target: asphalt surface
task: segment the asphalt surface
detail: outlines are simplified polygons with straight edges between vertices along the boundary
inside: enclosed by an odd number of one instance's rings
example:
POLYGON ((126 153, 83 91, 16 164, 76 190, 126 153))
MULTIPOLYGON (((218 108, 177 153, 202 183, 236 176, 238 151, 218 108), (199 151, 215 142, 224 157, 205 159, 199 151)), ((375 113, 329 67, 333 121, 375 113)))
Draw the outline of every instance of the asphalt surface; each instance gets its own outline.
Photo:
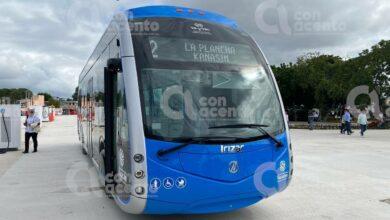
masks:
POLYGON ((195 219, 220 220, 236 219, 390 219, 390 131, 368 130, 366 136, 362 138, 356 133, 351 136, 342 135, 335 131, 320 131, 292 130, 295 165, 293 181, 285 191, 248 208, 229 213, 210 215, 190 215, 160 216, 132 215, 124 213, 115 205, 113 201, 104 197, 103 192, 97 182, 96 172, 86 156, 82 155, 76 132, 76 118, 71 116, 57 117, 56 122, 46 124, 39 137, 40 145, 38 154, 21 155, 18 151, 0 156, 0 220, 26 219, 30 220, 41 219, 137 219, 195 219))

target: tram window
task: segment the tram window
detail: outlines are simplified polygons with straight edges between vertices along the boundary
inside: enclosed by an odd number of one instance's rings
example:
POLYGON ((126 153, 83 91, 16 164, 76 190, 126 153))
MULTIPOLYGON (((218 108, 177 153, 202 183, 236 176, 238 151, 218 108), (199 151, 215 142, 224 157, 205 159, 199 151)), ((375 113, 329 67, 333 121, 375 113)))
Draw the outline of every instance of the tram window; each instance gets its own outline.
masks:
MULTIPOLYGON (((256 73, 252 73, 248 70, 242 72, 238 72, 187 70, 180 70, 148 69, 143 72, 143 81, 145 90, 143 91, 146 115, 146 122, 148 127, 155 135, 167 137, 177 137, 201 135, 208 135, 208 127, 216 124, 237 123, 249 123, 254 121, 257 123, 271 125, 267 129, 273 133, 283 130, 283 120, 280 116, 280 106, 272 84, 265 73, 264 69, 251 69, 256 73), (149 94, 151 90, 153 94, 149 94)), ((250 135, 257 135, 250 132, 250 135)))
POLYGON ((159 31, 152 35, 142 33, 133 35, 135 54, 140 82, 142 99, 145 131, 148 137, 164 140, 169 140, 199 136, 235 136, 245 138, 257 137, 260 133, 254 129, 232 129, 228 131, 221 129, 216 130, 207 128, 214 126, 233 124, 265 124, 269 125, 266 130, 275 135, 285 130, 281 104, 270 72, 266 70, 267 64, 262 56, 255 43, 243 32, 219 25, 205 24, 207 30, 204 34, 193 30, 193 21, 182 19, 156 19, 160 25, 159 31))
POLYGON ((117 89, 116 99, 117 107, 116 115, 117 119, 117 128, 119 137, 118 137, 122 143, 123 144, 127 144, 128 136, 128 127, 127 108, 126 97, 124 87, 122 74, 118 74, 117 89))

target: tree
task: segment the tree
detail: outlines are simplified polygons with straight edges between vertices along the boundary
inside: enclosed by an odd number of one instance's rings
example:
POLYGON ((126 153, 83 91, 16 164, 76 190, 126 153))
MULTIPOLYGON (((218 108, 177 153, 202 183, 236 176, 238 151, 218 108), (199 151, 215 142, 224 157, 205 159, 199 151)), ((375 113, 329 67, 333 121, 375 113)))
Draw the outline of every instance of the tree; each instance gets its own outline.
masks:
POLYGON ((49 99, 47 103, 49 107, 50 106, 54 106, 55 108, 59 108, 60 106, 60 101, 59 100, 51 99, 50 100, 49 99))
POLYGON ((72 96, 73 101, 77 101, 78 99, 78 87, 79 89, 78 85, 75 89, 75 90, 72 96))
MULTIPOLYGON (((368 50, 364 50, 358 57, 347 60, 331 55, 322 55, 318 53, 312 53, 299 57, 296 63, 285 64, 285 62, 279 66, 272 66, 276 78, 279 85, 286 109, 293 111, 291 114, 296 114, 296 110, 306 112, 306 115, 301 116, 299 120, 306 120, 308 110, 312 108, 319 108, 325 117, 329 111, 337 110, 345 104, 348 93, 357 86, 366 85, 377 90, 381 97, 381 101, 390 96, 390 41, 382 41, 368 50)), ((356 100, 356 104, 367 105, 367 97, 361 96, 356 100)))
POLYGON ((54 106, 55 108, 59 108, 60 106, 60 101, 53 98, 54 97, 50 94, 45 92, 41 93, 43 92, 37 94, 39 95, 43 95, 45 97, 45 101, 48 106, 54 106))
POLYGON ((371 50, 364 50, 357 59, 360 64, 360 71, 368 73, 367 77, 370 77, 372 86, 379 94, 382 101, 386 98, 390 96, 390 41, 386 41, 382 40, 377 44, 372 47, 371 50))
POLYGON ((11 103, 15 103, 19 100, 26 98, 30 98, 33 94, 33 92, 28 89, 24 88, 20 88, 16 89, 0 89, 0 97, 8 97, 11 99, 11 103))

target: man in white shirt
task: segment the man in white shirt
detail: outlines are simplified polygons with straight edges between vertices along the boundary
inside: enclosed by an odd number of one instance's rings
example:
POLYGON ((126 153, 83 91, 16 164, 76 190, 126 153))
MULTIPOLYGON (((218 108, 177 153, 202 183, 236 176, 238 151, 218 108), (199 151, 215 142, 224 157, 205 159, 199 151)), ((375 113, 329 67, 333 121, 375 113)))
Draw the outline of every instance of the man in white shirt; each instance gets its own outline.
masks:
POLYGON ((35 115, 35 111, 34 109, 30 109, 26 120, 24 124, 26 126, 25 133, 25 151, 22 153, 29 153, 29 142, 31 137, 33 140, 34 145, 34 149, 33 153, 37 152, 38 144, 37 138, 40 125, 41 122, 39 118, 35 115))

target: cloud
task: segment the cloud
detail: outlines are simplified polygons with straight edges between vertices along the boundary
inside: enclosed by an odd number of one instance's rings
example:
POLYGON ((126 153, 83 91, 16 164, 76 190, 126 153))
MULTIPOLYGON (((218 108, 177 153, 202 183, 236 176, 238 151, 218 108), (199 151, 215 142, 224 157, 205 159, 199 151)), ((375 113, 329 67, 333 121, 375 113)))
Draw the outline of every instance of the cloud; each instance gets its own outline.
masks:
POLYGON ((218 12, 238 21, 239 25, 253 36, 259 43, 272 64, 295 61, 297 57, 305 53, 316 51, 338 55, 346 58, 355 56, 362 50, 368 48, 382 39, 390 39, 390 27, 387 23, 390 19, 390 3, 386 0, 359 1, 353 0, 338 1, 334 0, 325 1, 319 0, 308 1, 304 0, 289 1, 285 0, 193 0, 187 1, 169 0, 151 1, 141 0, 137 1, 86 0, 82 1, 72 0, 44 0, 39 2, 30 0, 0 1, 0 87, 24 87, 29 88, 36 92, 49 92, 57 96, 69 97, 77 84, 78 76, 109 22, 113 13, 119 9, 155 4, 163 4, 193 7, 218 12), (273 28, 277 33, 269 33, 273 28), (335 24, 337 28, 328 28, 335 24))

